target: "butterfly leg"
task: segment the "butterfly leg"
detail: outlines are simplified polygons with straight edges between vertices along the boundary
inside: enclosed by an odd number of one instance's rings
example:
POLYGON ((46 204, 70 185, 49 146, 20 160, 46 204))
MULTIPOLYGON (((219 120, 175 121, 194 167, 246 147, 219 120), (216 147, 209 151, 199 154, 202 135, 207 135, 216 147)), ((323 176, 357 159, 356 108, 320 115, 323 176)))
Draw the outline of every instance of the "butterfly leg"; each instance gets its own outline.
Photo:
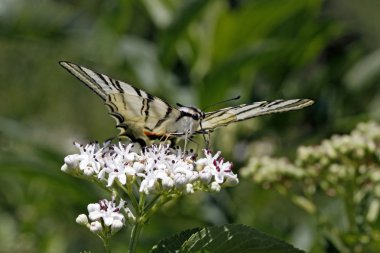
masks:
POLYGON ((186 150, 188 138, 188 134, 186 133, 185 135, 185 139, 184 150, 186 150))
POLYGON ((171 148, 175 148, 177 137, 174 137, 176 136, 170 133, 166 133, 168 134, 163 135, 160 139, 159 141, 165 143, 167 143, 168 142, 171 148))
POLYGON ((210 147, 210 132, 207 133, 207 138, 205 133, 202 134, 204 139, 206 149, 209 149, 210 147))
POLYGON ((200 127, 202 131, 202 135, 204 140, 206 149, 209 149, 209 147, 210 141, 209 143, 210 137, 210 133, 211 132, 207 131, 208 139, 206 137, 206 131, 202 129, 202 122, 198 123, 200 124, 200 127))
POLYGON ((161 142, 165 143, 169 140, 170 136, 170 134, 164 134, 166 135, 162 135, 159 140, 159 142, 161 142))

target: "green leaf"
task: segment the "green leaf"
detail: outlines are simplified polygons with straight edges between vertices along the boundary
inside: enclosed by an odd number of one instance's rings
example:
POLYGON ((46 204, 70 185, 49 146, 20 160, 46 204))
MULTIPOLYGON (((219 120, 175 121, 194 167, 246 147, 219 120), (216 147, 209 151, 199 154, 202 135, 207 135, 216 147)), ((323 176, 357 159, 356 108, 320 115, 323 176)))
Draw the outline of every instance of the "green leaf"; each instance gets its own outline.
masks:
POLYGON ((201 231, 203 229, 201 228, 194 228, 192 229, 186 230, 169 237, 160 241, 158 245, 153 246, 152 250, 151 251, 152 253, 159 252, 172 252, 176 250, 177 249, 181 248, 184 242, 194 234, 201 231))
POLYGON ((152 249, 151 253, 160 252, 217 252, 221 253, 226 252, 246 252, 269 253, 267 252, 280 253, 303 252, 289 244, 250 227, 244 225, 234 224, 227 225, 205 228, 198 228, 185 231, 161 241, 161 242, 152 249))

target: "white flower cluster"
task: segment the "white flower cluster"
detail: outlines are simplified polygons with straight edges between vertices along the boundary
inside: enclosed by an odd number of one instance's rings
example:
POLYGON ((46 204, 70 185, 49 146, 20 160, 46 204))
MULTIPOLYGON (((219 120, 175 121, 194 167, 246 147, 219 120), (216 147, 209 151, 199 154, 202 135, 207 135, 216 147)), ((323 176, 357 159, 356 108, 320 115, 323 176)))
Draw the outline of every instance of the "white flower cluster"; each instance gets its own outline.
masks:
POLYGON ((208 191, 218 191, 224 186, 229 186, 236 185, 238 181, 237 175, 232 172, 232 163, 224 161, 219 152, 213 156, 209 150, 204 150, 205 157, 197 160, 195 155, 191 152, 184 151, 179 148, 175 149, 163 144, 153 145, 142 150, 135 150, 133 144, 126 145, 121 143, 100 145, 97 143, 88 144, 84 146, 74 143, 79 150, 79 154, 68 155, 64 160, 65 163, 60 170, 79 177, 89 178, 98 181, 110 188, 116 184, 124 186, 129 184, 138 187, 139 192, 146 194, 175 193, 173 192, 186 193, 192 193, 197 190, 208 191))
POLYGON ((112 202, 104 199, 96 203, 92 203, 87 206, 89 215, 81 214, 77 217, 76 222, 81 225, 88 227, 91 232, 98 234, 104 237, 107 237, 112 235, 121 229, 125 224, 125 214, 128 220, 134 220, 135 218, 130 210, 125 206, 125 201, 121 200, 118 206, 113 198, 112 202))
POLYGON ((312 214, 320 203, 312 198, 317 191, 328 196, 340 197, 353 204, 352 210, 347 208, 346 212, 355 212, 355 210, 365 210, 360 219, 371 223, 378 219, 380 212, 380 125, 373 122, 359 124, 350 134, 342 135, 335 135, 329 139, 324 140, 320 145, 304 147, 299 147, 294 164, 283 158, 252 157, 247 166, 241 170, 241 176, 251 180, 265 188, 272 187, 277 190, 288 195, 293 202, 312 214))
POLYGON ((342 135, 335 135, 330 138, 323 141, 320 145, 312 146, 302 146, 298 148, 297 155, 294 163, 290 163, 282 158, 260 158, 256 157, 252 158, 246 167, 241 170, 241 176, 249 178, 263 186, 277 184, 283 184, 283 178, 287 178, 299 184, 303 184, 301 188, 306 190, 312 194, 317 189, 321 189, 328 195, 344 194, 347 182, 355 183, 357 188, 363 192, 380 192, 380 124, 372 122, 368 123, 360 123, 350 134, 342 135), (375 188, 379 190, 373 191, 375 188))
POLYGON ((324 140, 321 144, 316 146, 302 147, 298 148, 297 158, 295 163, 299 167, 303 168, 308 175, 309 179, 317 184, 329 195, 334 195, 338 192, 344 192, 345 182, 355 182, 360 189, 364 190, 369 186, 370 188, 380 183, 380 158, 379 154, 380 148, 380 127, 377 123, 371 122, 366 123, 360 123, 350 134, 342 135, 335 135, 328 139, 324 140))
POLYGON ((256 183, 261 184, 264 188, 268 188, 275 184, 281 184, 282 186, 289 187, 294 179, 301 179, 305 174, 304 170, 290 163, 287 159, 283 158, 277 158, 277 159, 266 156, 261 157, 254 157, 249 161, 248 165, 240 170, 241 177, 248 178, 256 183))

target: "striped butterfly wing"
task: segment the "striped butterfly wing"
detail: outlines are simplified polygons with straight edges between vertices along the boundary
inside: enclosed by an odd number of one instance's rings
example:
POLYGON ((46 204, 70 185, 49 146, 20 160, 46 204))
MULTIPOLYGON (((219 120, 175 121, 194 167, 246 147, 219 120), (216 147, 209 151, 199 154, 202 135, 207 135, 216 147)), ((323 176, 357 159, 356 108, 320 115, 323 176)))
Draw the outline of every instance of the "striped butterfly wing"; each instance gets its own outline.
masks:
POLYGON ((237 106, 224 108, 216 111, 210 112, 205 113, 205 116, 201 123, 200 127, 198 128, 197 133, 202 133, 214 131, 213 130, 218 127, 225 126, 232 123, 241 121, 263 115, 301 109, 314 103, 313 101, 308 99, 292 99, 290 100, 277 100, 270 102, 265 101, 252 103, 253 104, 244 104, 237 106))
POLYGON ((97 94, 102 99, 109 110, 109 114, 116 120, 116 126, 120 131, 119 137, 127 136, 133 140, 145 145, 152 139, 159 138, 167 134, 168 127, 174 124, 176 120, 180 115, 180 111, 171 106, 166 102, 146 92, 121 81, 114 79, 81 66, 68 62, 61 61, 59 64, 76 77, 97 94))

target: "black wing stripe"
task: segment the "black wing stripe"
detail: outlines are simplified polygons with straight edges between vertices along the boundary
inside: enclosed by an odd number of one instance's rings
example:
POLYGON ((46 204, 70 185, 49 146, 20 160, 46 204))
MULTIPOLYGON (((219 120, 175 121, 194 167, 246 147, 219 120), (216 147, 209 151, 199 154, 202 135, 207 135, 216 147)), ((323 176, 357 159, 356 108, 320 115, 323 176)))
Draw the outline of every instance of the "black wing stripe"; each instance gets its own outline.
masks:
POLYGON ((152 102, 152 100, 144 99, 146 102, 146 107, 144 112, 145 114, 145 118, 144 120, 146 124, 147 120, 148 122, 149 116, 150 102, 152 102))
POLYGON ((147 98, 151 101, 153 101, 155 99, 154 96, 150 95, 152 94, 146 93, 147 94, 147 98))
POLYGON ((120 93, 124 93, 124 90, 121 88, 120 83, 118 80, 113 79, 106 76, 104 76, 108 78, 112 86, 120 93))
POLYGON ((117 123, 117 127, 120 123, 121 125, 125 120, 123 116, 118 113, 109 113, 116 121, 117 123))
POLYGON ((169 117, 173 109, 171 106, 168 106, 167 110, 163 118, 157 121, 157 122, 153 129, 159 128, 169 117))
POLYGON ((207 114, 206 118, 209 120, 215 118, 219 117, 225 114, 228 110, 219 110, 221 111, 212 112, 214 113, 207 114))
POLYGON ((145 106, 146 99, 142 99, 141 103, 140 114, 141 115, 143 115, 144 110, 145 106))
MULTIPOLYGON (((106 77, 99 73, 95 72, 91 71, 97 75, 95 76, 98 76, 104 84, 105 85, 109 87, 110 87, 110 83, 109 82, 106 78, 106 77)), ((99 82, 96 83, 99 84, 99 82)))
POLYGON ((132 87, 135 91, 138 96, 142 97, 141 92, 141 90, 137 88, 133 87, 132 87))
POLYGON ((250 105, 241 105, 233 107, 226 108, 214 112, 206 113, 206 119, 209 120, 223 116, 226 113, 231 113, 231 111, 232 111, 237 114, 241 113, 240 112, 239 109, 244 109, 245 111, 249 111, 267 104, 266 100, 262 102, 258 102, 250 105), (249 107, 249 109, 246 108, 249 107), (237 111, 234 111, 235 110, 237 111))
MULTIPOLYGON (((107 95, 108 94, 104 91, 104 87, 101 85, 102 81, 101 79, 95 77, 99 73, 97 73, 81 67, 82 66, 77 66, 77 67, 87 79, 88 82, 85 82, 86 85, 93 90, 104 100, 106 99, 107 95)), ((104 86, 108 86, 107 84, 103 82, 104 86)))
POLYGON ((106 95, 104 91, 102 90, 101 86, 97 84, 95 80, 85 72, 83 71, 81 67, 67 62, 60 62, 61 66, 62 66, 79 80, 85 84, 86 84, 86 86, 92 90, 100 97, 104 100, 106 99, 106 95))
POLYGON ((297 105, 301 105, 303 104, 302 100, 297 99, 299 100, 292 101, 294 100, 276 100, 272 102, 263 104, 258 107, 250 108, 247 108, 246 110, 234 112, 237 118, 237 121, 239 121, 255 117, 264 114, 268 114, 277 112, 281 112, 289 110, 293 110, 297 109, 297 105), (259 109, 256 111, 253 110, 257 108, 259 109), (246 115, 243 114, 248 114, 246 115))

